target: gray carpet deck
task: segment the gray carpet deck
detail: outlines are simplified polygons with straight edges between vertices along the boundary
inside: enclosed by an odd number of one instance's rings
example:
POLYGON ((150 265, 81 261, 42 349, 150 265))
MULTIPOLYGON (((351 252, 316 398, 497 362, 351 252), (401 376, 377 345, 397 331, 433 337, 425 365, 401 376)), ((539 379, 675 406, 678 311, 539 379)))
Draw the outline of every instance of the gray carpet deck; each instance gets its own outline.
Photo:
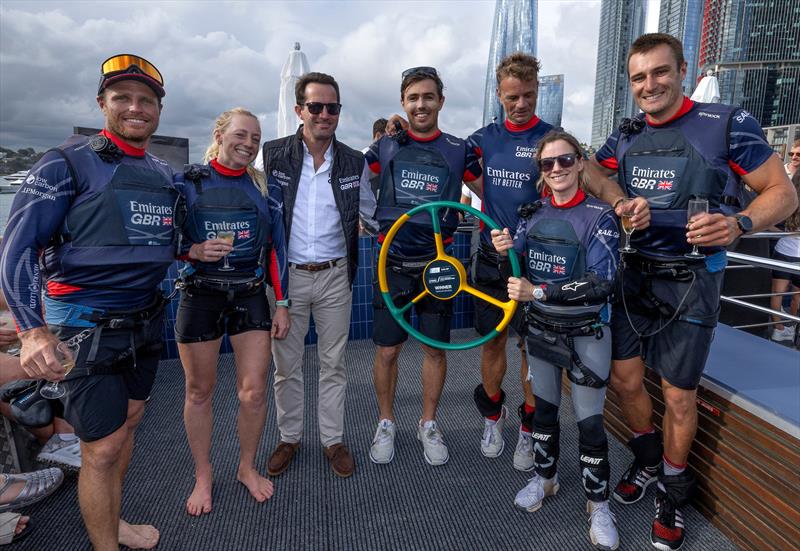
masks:
MULTIPOLYGON (((264 504, 256 503, 235 479, 237 461, 235 381, 232 356, 222 356, 214 401, 215 419, 212 456, 215 472, 213 513, 200 518, 188 517, 183 506, 193 484, 193 467, 182 424, 183 374, 178 360, 163 361, 139 433, 124 491, 123 516, 132 523, 152 523, 162 531, 158 550, 528 550, 592 550, 578 469, 577 434, 571 404, 562 404, 561 491, 534 514, 513 507, 514 494, 527 482, 528 475, 514 470, 511 464, 517 433, 516 415, 511 415, 505 429, 506 449, 499 459, 485 459, 478 450, 483 424, 473 404, 472 392, 479 379, 479 353, 476 349, 448 354, 450 366, 438 418, 452 457, 446 465, 434 468, 426 464, 414 432, 421 408, 419 373, 422 352, 413 340, 407 344, 401 356, 396 403, 398 426, 395 460, 389 465, 375 465, 367 458, 377 415, 371 376, 374 350, 370 341, 354 341, 348 347, 349 384, 347 397, 346 442, 355 454, 357 470, 351 479, 338 479, 328 467, 319 444, 315 408, 317 362, 315 347, 307 347, 304 367, 307 391, 306 436, 293 465, 275 481, 275 496, 264 504)), ((26 541, 7 549, 81 550, 90 548, 77 507, 76 482, 74 475, 49 499, 26 509, 38 526, 26 541)), ((623 550, 653 549, 649 543, 653 488, 643 501, 624 508, 614 502, 623 550)), ((689 534, 684 550, 732 550, 737 548, 693 509, 685 510, 689 534)), ((270 394, 267 426, 256 461, 263 467, 278 438, 270 394)), ((616 480, 630 459, 630 452, 610 437, 612 480, 616 480)), ((504 385, 511 411, 521 402, 517 367, 510 367, 504 385)), ((515 348, 509 344, 509 366, 518 366, 515 348)), ((454 338, 469 338, 471 331, 457 331, 454 338)))

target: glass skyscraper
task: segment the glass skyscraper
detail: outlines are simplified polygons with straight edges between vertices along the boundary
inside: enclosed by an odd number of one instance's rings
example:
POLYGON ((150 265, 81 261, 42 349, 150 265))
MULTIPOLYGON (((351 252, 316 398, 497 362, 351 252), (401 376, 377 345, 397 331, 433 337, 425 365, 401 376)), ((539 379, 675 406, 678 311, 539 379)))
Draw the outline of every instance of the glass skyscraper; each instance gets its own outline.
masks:
POLYGON ((704 4, 703 0, 661 0, 659 18, 658 31, 672 35, 681 41, 683 45, 685 59, 687 63, 687 72, 683 84, 684 93, 688 96, 693 92, 698 80, 702 76, 698 67, 698 61, 704 4))
POLYGON ((496 96, 496 67, 503 58, 512 53, 519 51, 536 56, 537 23, 538 13, 537 0, 496 0, 495 12, 486 77, 483 119, 484 126, 490 124, 494 119, 503 120, 504 116, 502 108, 496 96))
POLYGON ((539 118, 552 125, 557 127, 561 126, 563 106, 564 88, 564 74, 557 75, 547 75, 539 77, 539 85, 537 103, 535 112, 539 118))
POLYGON ((644 32, 646 17, 646 0, 602 0, 593 115, 591 146, 600 147, 623 118, 635 115, 638 111, 631 94, 627 76, 627 52, 632 42, 644 32))
POLYGON ((700 46, 699 63, 701 70, 715 69, 719 81, 721 102, 740 106, 749 112, 765 127, 800 123, 800 0, 706 0, 700 46))

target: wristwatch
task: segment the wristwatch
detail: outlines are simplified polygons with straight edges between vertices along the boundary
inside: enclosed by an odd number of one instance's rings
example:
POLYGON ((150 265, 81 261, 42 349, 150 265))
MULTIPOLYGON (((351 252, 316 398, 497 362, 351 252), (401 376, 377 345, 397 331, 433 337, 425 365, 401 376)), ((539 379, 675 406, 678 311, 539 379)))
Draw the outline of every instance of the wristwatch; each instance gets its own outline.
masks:
POLYGON ((541 287, 535 287, 532 294, 534 299, 537 300, 541 300, 545 297, 545 293, 543 288, 541 287))
POLYGON ((283 307, 290 308, 291 306, 291 299, 285 299, 281 300, 276 300, 275 304, 279 307, 283 307))
POLYGON ((737 222, 738 227, 743 234, 747 234, 752 232, 753 228, 753 224, 751 219, 747 216, 742 214, 735 214, 734 216, 737 222))

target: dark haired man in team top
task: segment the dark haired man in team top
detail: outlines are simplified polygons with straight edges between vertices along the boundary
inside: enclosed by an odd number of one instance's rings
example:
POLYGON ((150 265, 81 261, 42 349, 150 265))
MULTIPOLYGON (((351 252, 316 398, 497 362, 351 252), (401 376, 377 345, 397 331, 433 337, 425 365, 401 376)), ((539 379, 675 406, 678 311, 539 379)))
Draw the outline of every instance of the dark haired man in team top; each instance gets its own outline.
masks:
MULTIPOLYGON (((686 538, 681 509, 690 499, 695 481, 685 465, 697 427, 696 394, 719 313, 719 298, 726 261, 725 247, 745 233, 761 230, 785 218, 795 209, 797 198, 780 162, 767 143, 759 124, 744 110, 727 105, 695 103, 682 95, 681 84, 687 72, 680 42, 668 34, 646 34, 635 40, 628 54, 629 81, 634 98, 644 114, 625 122, 611 135, 590 164, 609 175, 617 172, 627 195, 648 199, 650 226, 633 216, 637 227, 631 243, 639 252, 625 257, 621 278, 622 294, 612 313, 613 361, 611 380, 634 438, 629 443, 635 457, 613 494, 623 504, 640 500, 649 484, 659 481, 650 541, 658 549, 677 550, 686 538), (652 403, 643 385, 645 364, 661 376, 665 406, 663 442, 652 426, 652 403), (687 222, 686 206, 692 195, 708 199, 710 211, 687 222), (706 258, 692 262, 683 256, 697 244, 706 258), (758 194, 748 206, 742 199, 744 183, 758 194)), ((610 184, 594 191, 621 210, 619 189, 610 184)))
MULTIPOLYGON (((463 140, 441 132, 438 127, 438 115, 444 104, 443 85, 434 67, 418 67, 404 72, 401 87, 401 104, 409 119, 409 131, 394 137, 385 136, 372 145, 366 155, 371 171, 381 175, 376 216, 380 229, 379 242, 401 215, 414 206, 440 200, 459 201, 462 180, 469 183, 480 177, 481 169, 476 156, 463 140)), ((399 354, 408 335, 391 316, 375 284, 373 340, 377 346, 374 369, 374 381, 379 409, 379 422, 370 452, 370 459, 376 463, 389 463, 394 455, 395 423, 393 409, 399 354)), ((387 266, 387 279, 395 304, 402 307, 422 291, 422 270, 433 257, 436 249, 430 213, 424 212, 411 218, 396 235, 391 244, 387 266)), ((425 461, 434 466, 446 463, 450 455, 436 421, 436 412, 446 375, 446 356, 444 351, 423 344, 422 389, 423 410, 416 434, 423 444, 425 461)), ((427 296, 415 305, 421 333, 438 341, 449 341, 452 303, 427 296)), ((443 210, 439 212, 442 237, 447 244, 458 226, 457 211, 443 210)))
MULTIPOLYGON (((538 166, 534 161, 538 140, 553 127, 535 115, 540 64, 537 58, 517 51, 503 59, 496 69, 497 95, 507 118, 502 122, 495 122, 474 132, 468 139, 468 144, 483 161, 483 187, 482 210, 502 227, 516 228, 519 221, 518 207, 540 199, 536 184, 539 178, 538 166)), ((506 346, 508 334, 507 329, 483 346, 481 360, 482 383, 475 388, 474 395, 476 406, 485 419, 480 451, 487 457, 497 457, 504 451, 503 426, 508 413, 505 404, 505 392, 500 388, 507 369, 506 346)), ((518 336, 518 347, 521 353, 521 380, 526 400, 517 408, 521 419, 518 441, 513 458, 513 465, 517 470, 530 471, 534 465, 531 436, 534 400, 528 380, 528 369, 524 347, 524 312, 519 307, 511 324, 518 336)), ((502 301, 508 300, 507 285, 499 270, 499 259, 491 241, 490 228, 483 226, 481 233, 481 241, 472 266, 473 285, 478 289, 502 301)), ((483 336, 494 329, 502 317, 502 311, 482 300, 475 298, 475 328, 483 336)))
POLYGON ((64 369, 55 352, 60 339, 80 342, 75 367, 65 380, 64 415, 81 440, 82 465, 77 489, 81 511, 93 548, 102 551, 117 549, 120 543, 132 548, 153 548, 160 537, 154 526, 131 526, 120 519, 122 483, 132 454, 134 431, 142 416, 160 358, 163 304, 158 288, 175 256, 174 217, 178 194, 172 184, 172 172, 167 163, 145 152, 150 138, 158 126, 164 93, 162 76, 154 66, 138 56, 121 55, 106 59, 96 100, 105 117, 104 130, 91 138, 75 136, 45 154, 32 170, 12 203, 0 261, 3 290, 16 321, 22 346, 21 364, 30 377, 55 381, 64 379, 64 369), (45 316, 40 291, 44 290, 45 316))

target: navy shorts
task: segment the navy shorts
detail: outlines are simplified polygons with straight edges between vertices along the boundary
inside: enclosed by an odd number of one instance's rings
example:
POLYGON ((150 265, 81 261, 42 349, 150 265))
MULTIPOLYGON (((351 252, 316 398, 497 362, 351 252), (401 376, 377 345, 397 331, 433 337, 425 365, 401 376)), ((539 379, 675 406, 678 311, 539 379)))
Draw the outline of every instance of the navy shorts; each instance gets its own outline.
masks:
POLYGON ((175 329, 176 341, 180 343, 189 343, 204 342, 218 339, 226 333, 230 336, 254 330, 271 331, 271 318, 264 283, 254 289, 244 294, 235 294, 230 302, 225 292, 197 288, 192 286, 187 287, 182 290, 176 318, 175 329))
MULTIPOLYGON (((775 279, 788 280, 796 287, 800 287, 800 274, 781 271, 779 270, 772 270, 772 278, 775 279)), ((800 258, 785 255, 777 251, 773 251, 772 258, 781 261, 800 264, 800 258)))
MULTIPOLYGON (((428 295, 414 305, 419 324, 417 329, 425 336, 443 342, 450 342, 450 329, 453 307, 452 300, 439 300, 428 295)), ((377 279, 373 283, 373 306, 374 310, 373 343, 379 346, 396 346, 406 341, 409 335, 393 318, 383 300, 377 279)), ((395 306, 402 307, 423 291, 422 269, 409 269, 398 266, 387 265, 386 272, 388 286, 395 306)), ((404 317, 410 322, 410 309, 404 317)))
MULTIPOLYGON (((144 400, 150 395, 160 361, 163 326, 163 314, 159 314, 140 330, 134 341, 133 353, 131 347, 131 330, 103 328, 94 365, 96 369, 103 370, 104 374, 86 374, 86 360, 93 341, 92 336, 81 342, 76 368, 63 383, 67 394, 59 400, 63 405, 63 418, 73 426, 78 437, 83 441, 90 442, 104 438, 122 427, 128 416, 128 400, 144 400)), ((59 326, 50 327, 62 341, 80 332, 82 328, 59 326)))
POLYGON ((625 268, 618 280, 624 294, 624 304, 620 292, 613 306, 611 321, 613 360, 623 360, 641 356, 646 365, 675 387, 690 390, 697 388, 704 369, 720 310, 719 298, 721 293, 724 271, 710 272, 704 267, 694 269, 694 281, 678 281, 644 275, 635 269, 625 268), (669 319, 684 299, 673 321, 653 336, 642 336, 658 331, 669 319))
MULTIPOLYGON (((478 251, 473 258, 472 273, 472 286, 492 297, 504 302, 509 300, 507 292, 507 280, 504 280, 499 267, 495 262, 487 258, 478 251)), ((503 318, 504 312, 499 308, 481 299, 474 297, 474 303, 475 329, 482 337, 494 330, 503 318)), ((522 305, 518 305, 509 325, 520 336, 526 335, 525 318, 522 305)))

